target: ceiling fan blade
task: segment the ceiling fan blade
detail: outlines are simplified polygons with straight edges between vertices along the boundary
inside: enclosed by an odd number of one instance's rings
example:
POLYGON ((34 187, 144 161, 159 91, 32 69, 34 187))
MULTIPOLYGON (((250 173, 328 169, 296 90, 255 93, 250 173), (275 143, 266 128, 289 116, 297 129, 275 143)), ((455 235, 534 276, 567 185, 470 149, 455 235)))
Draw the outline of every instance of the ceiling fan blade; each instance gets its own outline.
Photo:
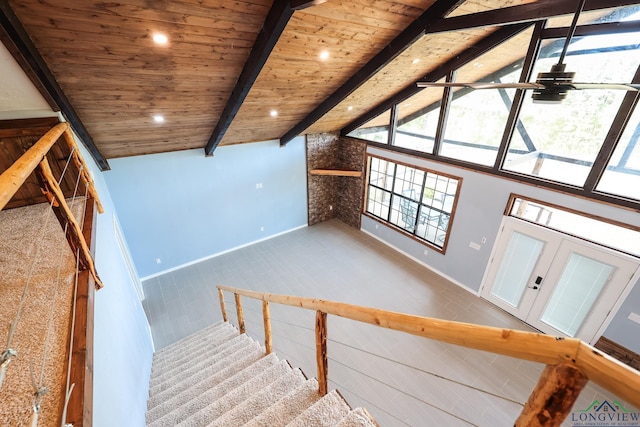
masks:
POLYGON ((574 89, 600 89, 619 90, 636 91, 640 91, 640 84, 624 83, 571 83, 570 86, 574 89))
POLYGON ((499 88, 508 89, 541 89, 545 86, 537 83, 491 83, 487 82, 485 83, 481 82, 469 83, 448 83, 416 82, 417 87, 454 87, 478 89, 501 89, 499 88))

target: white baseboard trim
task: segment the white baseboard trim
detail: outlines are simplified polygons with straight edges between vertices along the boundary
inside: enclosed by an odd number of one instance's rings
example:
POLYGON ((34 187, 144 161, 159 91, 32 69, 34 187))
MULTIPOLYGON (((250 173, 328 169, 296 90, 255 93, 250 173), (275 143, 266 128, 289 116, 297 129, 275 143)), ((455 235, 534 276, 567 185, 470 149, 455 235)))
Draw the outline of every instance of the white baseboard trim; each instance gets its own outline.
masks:
POLYGON ((479 291, 474 290, 465 285, 431 266, 427 264, 423 261, 411 255, 386 241, 367 230, 361 228, 360 231, 370 236, 386 245, 407 257, 420 264, 426 268, 442 277, 463 289, 479 297, 479 291))
POLYGON ((244 244, 207 256, 165 270, 140 278, 141 282, 147 280, 172 272, 198 263, 223 255, 249 246, 274 238, 306 227, 309 225, 305 224, 300 226, 277 233, 264 238, 260 239, 244 244))

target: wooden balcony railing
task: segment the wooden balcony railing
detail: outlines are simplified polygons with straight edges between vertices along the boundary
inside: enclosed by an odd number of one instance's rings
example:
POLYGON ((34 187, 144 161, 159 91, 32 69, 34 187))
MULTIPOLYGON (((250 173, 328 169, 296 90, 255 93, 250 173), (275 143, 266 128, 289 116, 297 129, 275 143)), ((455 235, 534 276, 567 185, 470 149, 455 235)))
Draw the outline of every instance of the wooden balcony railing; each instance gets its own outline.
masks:
POLYGON ((66 236, 74 254, 77 252, 79 257, 79 272, 77 280, 77 291, 74 297, 73 319, 70 326, 69 338, 73 343, 65 358, 69 362, 64 377, 60 379, 60 391, 69 398, 67 407, 62 410, 58 425, 89 426, 92 421, 93 379, 93 301, 95 289, 100 289, 103 285, 97 273, 91 251, 91 246, 93 231, 94 209, 103 214, 103 208, 88 169, 81 155, 72 132, 68 123, 59 123, 49 130, 16 161, 0 175, 0 211, 7 205, 33 172, 39 175, 43 192, 53 208, 57 209, 61 224, 68 223, 66 236), (85 212, 83 224, 78 221, 67 204, 61 187, 50 166, 47 155, 53 146, 61 139, 68 148, 71 156, 68 160, 74 164, 86 189, 85 212), (71 388, 73 393, 68 394, 71 388))
POLYGON ((329 314, 464 347, 546 364, 537 384, 515 423, 516 427, 533 426, 559 426, 570 411, 581 390, 590 380, 635 406, 640 408, 640 373, 579 340, 523 331, 491 327, 419 316, 318 299, 264 293, 217 285, 223 319, 228 322, 223 291, 234 293, 240 331, 244 332, 244 320, 241 302, 241 296, 263 301, 265 347, 268 353, 273 348, 268 303, 276 303, 316 311, 316 356, 318 372, 319 392, 326 395, 328 361, 326 343, 326 319, 329 314))

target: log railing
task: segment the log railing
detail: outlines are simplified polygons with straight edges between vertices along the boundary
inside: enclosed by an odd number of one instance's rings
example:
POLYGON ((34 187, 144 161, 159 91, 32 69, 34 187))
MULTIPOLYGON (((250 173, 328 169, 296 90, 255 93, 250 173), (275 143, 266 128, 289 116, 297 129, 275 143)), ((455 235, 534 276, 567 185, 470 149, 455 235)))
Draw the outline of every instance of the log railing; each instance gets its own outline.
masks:
MULTIPOLYGON (((419 316, 319 299, 264 293, 217 285, 223 319, 228 320, 224 300, 224 291, 234 293, 239 324, 244 333, 244 318, 241 306, 241 296, 263 301, 263 307, 270 302, 316 311, 316 355, 318 371, 319 392, 325 395, 327 391, 328 360, 326 344, 326 319, 329 314, 464 347, 541 363, 547 365, 514 426, 560 425, 589 379, 635 406, 640 408, 640 373, 592 347, 578 339, 557 337, 538 333, 491 327, 419 316), (548 419, 544 425, 540 423, 539 419, 548 419)), ((272 340, 269 311, 264 309, 265 348, 272 349, 272 340)))
MULTIPOLYGON (((93 380, 93 291, 102 287, 102 283, 97 273, 91 253, 94 205, 99 213, 103 213, 103 208, 88 169, 80 153, 68 123, 59 123, 47 132, 12 165, 0 175, 0 212, 34 171, 39 174, 44 193, 64 222, 69 224, 67 236, 74 253, 78 248, 81 270, 78 279, 78 291, 75 296, 74 329, 69 332, 73 341, 71 352, 68 383, 74 385, 66 413, 66 420, 60 420, 60 424, 82 427, 91 425, 92 418, 93 380), (69 148, 72 162, 76 167, 87 190, 86 209, 84 223, 80 224, 75 218, 65 200, 64 195, 48 163, 47 154, 61 137, 69 148)), ((61 414, 66 412, 61 407, 61 414)), ((63 388, 63 394, 67 391, 63 388)))
POLYGON ((83 182, 87 186, 89 197, 95 200, 99 213, 104 212, 93 182, 83 161, 68 123, 59 123, 46 133, 11 166, 0 175, 0 210, 2 210, 37 167, 43 182, 46 187, 45 192, 49 199, 56 208, 60 207, 60 213, 69 225, 69 234, 72 251, 79 247, 82 267, 90 271, 97 288, 101 288, 103 285, 97 273, 89 248, 81 230, 80 226, 67 205, 62 191, 52 172, 46 157, 51 148, 62 136, 70 150, 73 162, 77 166, 83 182))

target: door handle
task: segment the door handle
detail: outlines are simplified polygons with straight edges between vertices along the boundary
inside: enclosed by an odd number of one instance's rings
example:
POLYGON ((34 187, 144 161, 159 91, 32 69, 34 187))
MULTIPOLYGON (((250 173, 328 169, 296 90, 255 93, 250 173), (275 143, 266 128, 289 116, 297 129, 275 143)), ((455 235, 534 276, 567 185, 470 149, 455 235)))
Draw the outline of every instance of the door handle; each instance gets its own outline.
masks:
POLYGON ((543 279, 543 277, 539 276, 538 275, 534 282, 536 284, 533 286, 529 286, 527 287, 535 290, 539 289, 539 286, 536 285, 540 285, 543 279))

